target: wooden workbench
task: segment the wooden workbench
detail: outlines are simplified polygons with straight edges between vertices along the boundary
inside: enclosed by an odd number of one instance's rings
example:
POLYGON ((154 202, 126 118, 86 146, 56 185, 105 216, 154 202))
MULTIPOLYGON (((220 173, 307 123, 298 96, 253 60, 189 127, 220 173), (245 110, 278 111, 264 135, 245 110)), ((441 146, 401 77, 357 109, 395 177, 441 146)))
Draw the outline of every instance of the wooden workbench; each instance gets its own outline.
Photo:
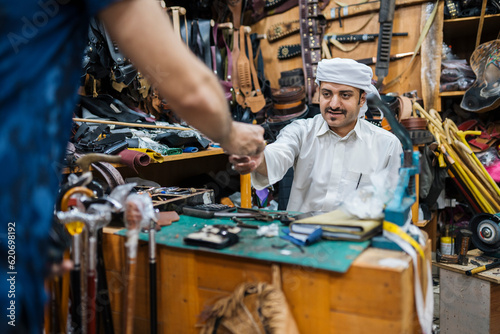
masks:
POLYGON ((478 266, 470 262, 471 260, 476 261, 481 265, 491 262, 491 258, 485 257, 480 250, 475 249, 468 252, 469 264, 465 266, 454 264, 445 264, 437 262, 432 264, 440 268, 440 299, 439 303, 440 329, 440 334, 496 333, 500 333, 500 268, 493 268, 487 271, 476 274, 472 276, 466 276, 465 272, 478 266))
MULTIPOLYGON (((364 251, 344 274, 330 271, 283 263, 277 264, 267 261, 248 259, 192 249, 171 247, 158 245, 158 329, 160 333, 198 333, 198 316, 207 305, 211 305, 216 298, 230 294, 241 282, 256 281, 272 282, 277 268, 284 293, 301 333, 420 333, 419 326, 414 304, 413 271, 410 257, 402 252, 370 248, 364 251)), ((124 237, 114 234, 115 230, 106 229, 103 240, 105 261, 115 332, 121 334, 121 319, 124 285, 125 256, 124 237)), ((136 306, 134 323, 135 333, 149 333, 149 279, 147 243, 141 242, 138 255, 136 306)), ((426 249, 430 259, 430 244, 426 249)), ((319 258, 327 254, 315 254, 319 258)))

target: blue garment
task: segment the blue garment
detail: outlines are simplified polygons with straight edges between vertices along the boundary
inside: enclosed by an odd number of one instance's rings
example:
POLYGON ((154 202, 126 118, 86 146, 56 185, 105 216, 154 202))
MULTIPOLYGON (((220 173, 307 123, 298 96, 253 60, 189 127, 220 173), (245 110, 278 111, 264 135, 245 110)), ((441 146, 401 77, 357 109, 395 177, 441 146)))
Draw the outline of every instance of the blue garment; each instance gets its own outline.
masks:
POLYGON ((0 192, 0 333, 40 333, 43 325, 44 306, 47 299, 43 284, 48 267, 47 260, 48 238, 60 179, 61 165, 70 132, 72 114, 78 99, 77 91, 82 73, 81 64, 90 18, 115 0, 0 0, 0 192), (8 257, 9 246, 11 254, 16 257, 8 257))

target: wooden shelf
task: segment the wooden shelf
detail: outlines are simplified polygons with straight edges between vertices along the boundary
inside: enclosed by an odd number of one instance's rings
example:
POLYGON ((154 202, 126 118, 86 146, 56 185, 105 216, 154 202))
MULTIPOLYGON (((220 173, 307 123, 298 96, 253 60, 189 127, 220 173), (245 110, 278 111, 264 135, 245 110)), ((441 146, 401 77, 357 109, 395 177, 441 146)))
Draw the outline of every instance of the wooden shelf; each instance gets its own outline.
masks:
POLYGON ((200 151, 193 153, 184 153, 176 155, 174 155, 164 156, 164 162, 172 161, 189 159, 202 157, 225 154, 222 148, 212 148, 212 147, 205 150, 200 151))
MULTIPOLYGON (((458 44, 460 44, 464 41, 471 38, 475 41, 479 24, 480 17, 466 17, 462 18, 444 20, 443 24, 444 42, 453 45, 455 48, 454 52, 460 54, 461 50, 460 49, 456 50, 458 44)), ((484 20, 484 26, 483 24, 481 43, 491 40, 496 38, 500 29, 500 14, 495 14, 491 15, 485 15, 484 20)))
MULTIPOLYGON (((163 156, 164 160, 163 162, 159 163, 151 159, 151 164, 159 164, 171 161, 175 161, 184 160, 203 157, 219 155, 225 154, 223 148, 218 148, 210 147, 208 149, 192 153, 185 153, 167 156, 163 156)), ((118 163, 112 163, 111 165, 115 167, 115 168, 126 167, 126 165, 118 163)), ((72 172, 68 167, 64 167, 62 171, 63 174, 68 174, 72 172)), ((82 172, 79 168, 74 172, 82 172)), ((92 166, 91 169, 92 171, 92 166)))
MULTIPOLYGON (((471 17, 464 17, 452 19, 447 19, 443 21, 445 24, 457 22, 461 22, 461 23, 469 21, 479 21, 480 17, 478 16, 473 16, 471 17)), ((493 14, 491 15, 485 15, 485 20, 493 19, 496 18, 500 19, 500 14, 493 14)))
POLYGON ((463 96, 465 93, 465 91, 444 91, 446 92, 441 92, 440 91, 439 96, 443 97, 444 96, 463 96))

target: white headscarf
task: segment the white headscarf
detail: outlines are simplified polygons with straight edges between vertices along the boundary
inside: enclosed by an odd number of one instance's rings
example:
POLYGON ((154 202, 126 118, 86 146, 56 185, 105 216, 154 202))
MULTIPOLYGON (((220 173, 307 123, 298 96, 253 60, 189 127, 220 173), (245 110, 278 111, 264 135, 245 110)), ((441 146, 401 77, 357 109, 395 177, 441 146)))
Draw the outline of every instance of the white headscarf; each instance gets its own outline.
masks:
MULTIPOLYGON (((316 83, 319 87, 321 81, 328 82, 351 86, 357 88, 364 90, 367 93, 373 93, 380 97, 380 96, 376 88, 370 83, 373 76, 373 71, 369 66, 357 62, 351 59, 334 58, 332 59, 324 59, 319 62, 317 68, 316 83)), ((368 108, 365 101, 360 110, 359 117, 363 117, 368 108)))

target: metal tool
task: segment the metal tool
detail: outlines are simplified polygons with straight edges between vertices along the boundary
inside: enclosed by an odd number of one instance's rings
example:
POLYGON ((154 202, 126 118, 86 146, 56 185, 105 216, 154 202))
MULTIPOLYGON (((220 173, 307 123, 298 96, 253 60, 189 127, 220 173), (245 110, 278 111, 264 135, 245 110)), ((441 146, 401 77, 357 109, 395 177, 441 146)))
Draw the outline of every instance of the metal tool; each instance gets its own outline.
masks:
POLYGON ((235 222, 237 223, 236 226, 243 228, 258 229, 259 227, 259 225, 249 224, 246 223, 239 218, 235 217, 230 218, 235 222))
POLYGON ((417 255, 426 264, 427 270, 427 283, 426 292, 424 293, 419 282, 415 286, 415 299, 417 312, 420 325, 423 333, 431 333, 432 329, 432 316, 433 312, 432 291, 432 282, 431 271, 429 262, 425 258, 425 253, 421 244, 417 241, 418 237, 408 233, 409 227, 412 224, 405 225, 408 220, 411 207, 416 200, 416 190, 415 177, 418 173, 419 169, 419 150, 413 151, 413 144, 410 136, 408 132, 395 118, 388 108, 380 99, 371 93, 367 98, 369 106, 374 107, 383 112, 384 116, 388 121, 394 134, 398 137, 402 144, 403 150, 403 162, 399 172, 399 181, 394 192, 393 197, 387 204, 384 210, 385 217, 383 225, 385 236, 377 236, 372 239, 372 246, 381 248, 396 249, 401 249, 407 252, 412 258, 415 273, 419 272, 417 255))
POLYGON ((394 193, 393 199, 387 205, 385 209, 385 220, 396 224, 402 227, 406 221, 412 205, 416 200, 416 194, 415 175, 418 174, 419 158, 419 152, 414 152, 411 137, 408 131, 396 119, 385 104, 377 97, 373 94, 368 94, 367 99, 367 103, 372 107, 381 110, 391 127, 392 131, 401 142, 403 147, 403 163, 400 169, 399 177, 399 181, 394 193))
POLYGON ((474 269, 467 270, 465 273, 469 276, 494 268, 500 266, 500 260, 497 260, 492 263, 474 268, 474 269))
POLYGON ((183 207, 183 214, 194 217, 202 218, 206 219, 217 218, 230 218, 234 217, 247 218, 253 217, 255 215, 252 213, 247 213, 225 212, 221 212, 205 210, 188 207, 183 207))
POLYGON ((472 233, 471 239, 473 244, 479 249, 485 252, 490 253, 498 252, 500 249, 500 213, 494 214, 484 213, 480 213, 473 216, 469 222, 469 228, 472 233))
POLYGON ((216 218, 230 218, 234 217, 241 218, 251 218, 256 220, 269 222, 274 220, 274 215, 263 211, 254 209, 237 207, 237 212, 217 211, 210 210, 200 209, 194 207, 184 206, 183 209, 183 214, 195 217, 207 219, 216 218))
MULTIPOLYGON (((238 214, 252 214, 251 218, 261 221, 270 222, 274 220, 275 220, 275 215, 269 213, 261 210, 248 208, 244 208, 238 207, 237 210, 238 214)), ((243 216, 239 216, 237 217, 241 217, 243 216)))

